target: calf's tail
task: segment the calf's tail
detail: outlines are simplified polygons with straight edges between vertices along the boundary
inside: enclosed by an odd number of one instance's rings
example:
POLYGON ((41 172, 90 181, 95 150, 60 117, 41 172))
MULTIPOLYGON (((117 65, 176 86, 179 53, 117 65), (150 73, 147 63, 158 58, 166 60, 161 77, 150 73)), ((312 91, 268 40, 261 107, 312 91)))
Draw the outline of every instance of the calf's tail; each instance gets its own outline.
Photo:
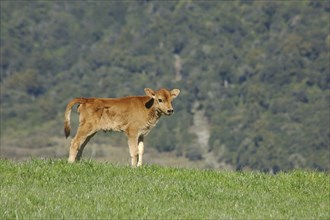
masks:
POLYGON ((73 106, 77 103, 81 104, 85 103, 85 100, 87 99, 81 98, 76 98, 72 100, 67 104, 64 117, 64 131, 66 138, 70 135, 71 126, 70 124, 70 120, 71 110, 73 106))

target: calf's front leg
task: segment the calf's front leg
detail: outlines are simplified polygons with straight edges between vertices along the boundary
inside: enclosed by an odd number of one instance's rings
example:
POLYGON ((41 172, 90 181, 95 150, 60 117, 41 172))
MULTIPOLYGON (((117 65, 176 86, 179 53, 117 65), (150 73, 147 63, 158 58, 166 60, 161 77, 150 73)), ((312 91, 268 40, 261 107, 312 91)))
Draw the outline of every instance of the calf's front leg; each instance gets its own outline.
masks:
POLYGON ((143 160, 142 158, 144 153, 144 147, 143 136, 140 136, 138 140, 138 161, 137 165, 138 167, 142 166, 143 160))
POLYGON ((136 167, 137 166, 138 152, 138 138, 133 136, 134 137, 129 137, 128 139, 128 143, 130 152, 131 160, 131 165, 132 167, 136 167))

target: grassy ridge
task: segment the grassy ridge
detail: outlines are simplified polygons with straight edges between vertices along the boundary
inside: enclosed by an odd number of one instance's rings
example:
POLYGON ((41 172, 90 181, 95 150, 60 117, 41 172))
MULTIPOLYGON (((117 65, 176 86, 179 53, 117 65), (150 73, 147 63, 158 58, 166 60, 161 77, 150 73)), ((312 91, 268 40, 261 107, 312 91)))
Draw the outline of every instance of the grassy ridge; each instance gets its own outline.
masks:
POLYGON ((275 176, 259 173, 226 172, 210 170, 196 170, 169 168, 154 166, 146 166, 140 169, 132 169, 128 167, 110 164, 84 161, 77 164, 69 165, 63 160, 35 160, 28 162, 18 163, 2 160, 0 164, 0 182, 1 186, 0 219, 25 218, 80 218, 109 218, 114 219, 121 218, 165 218, 169 219, 178 218, 214 218, 285 219, 289 218, 304 219, 329 219, 330 176, 324 173, 301 171, 296 171, 289 173, 281 173, 275 176))

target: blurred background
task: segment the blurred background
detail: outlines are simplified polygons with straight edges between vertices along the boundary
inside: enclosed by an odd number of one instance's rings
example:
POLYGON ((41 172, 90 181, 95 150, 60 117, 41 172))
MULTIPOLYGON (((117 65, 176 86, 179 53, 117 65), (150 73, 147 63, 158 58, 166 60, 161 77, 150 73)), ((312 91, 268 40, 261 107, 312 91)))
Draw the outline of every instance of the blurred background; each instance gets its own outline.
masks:
MULTIPOLYGON (((196 1, 189 0, 170 1, 1 1, 1 45, 0 49, 1 93, 1 158, 18 159, 41 158, 67 158, 71 138, 65 139, 63 132, 63 122, 65 106, 73 97, 118 97, 130 95, 144 95, 143 89, 147 87, 158 89, 162 87, 182 89, 180 95, 173 103, 175 114, 162 119, 146 138, 146 163, 170 166, 210 168, 236 170, 258 170, 268 172, 284 171, 298 168, 329 171, 329 137, 329 89, 330 85, 329 60, 330 37, 329 30, 330 2, 321 0, 299 1, 196 1)), ((86 147, 83 158, 125 164, 130 164, 127 142, 124 134, 103 132, 96 135, 86 147)), ((73 135, 77 126, 78 116, 74 109, 71 116, 73 135)))

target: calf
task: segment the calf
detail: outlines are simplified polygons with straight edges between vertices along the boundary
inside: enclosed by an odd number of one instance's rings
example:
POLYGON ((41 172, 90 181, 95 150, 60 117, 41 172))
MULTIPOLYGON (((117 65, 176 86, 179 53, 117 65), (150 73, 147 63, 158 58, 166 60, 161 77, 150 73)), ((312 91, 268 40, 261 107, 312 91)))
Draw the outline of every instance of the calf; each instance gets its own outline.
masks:
POLYGON ((68 103, 65 113, 64 130, 66 138, 70 135, 70 116, 72 107, 77 103, 79 104, 77 110, 79 114, 79 125, 75 136, 71 142, 68 162, 72 163, 80 159, 84 148, 90 139, 100 130, 107 131, 116 131, 123 132, 127 135, 132 167, 141 166, 144 149, 144 138, 156 124, 162 115, 170 116, 174 112, 171 101, 179 95, 180 89, 174 89, 170 91, 166 89, 162 89, 155 91, 149 88, 144 89, 146 96, 132 96, 121 98, 75 98, 68 103))

